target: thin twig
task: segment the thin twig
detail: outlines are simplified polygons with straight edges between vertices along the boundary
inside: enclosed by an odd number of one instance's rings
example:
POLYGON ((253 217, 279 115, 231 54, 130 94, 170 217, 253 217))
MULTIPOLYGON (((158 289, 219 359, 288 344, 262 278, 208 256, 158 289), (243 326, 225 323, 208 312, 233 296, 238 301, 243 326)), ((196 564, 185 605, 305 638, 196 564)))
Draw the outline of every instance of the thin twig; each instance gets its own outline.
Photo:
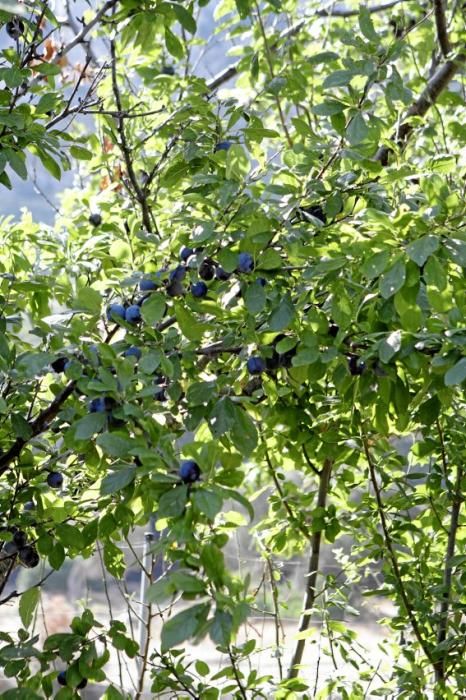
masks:
POLYGON ((412 629, 421 648, 433 667, 435 667, 435 662, 428 644, 422 634, 412 606, 408 597, 395 553, 385 514, 384 506, 376 476, 375 467, 370 451, 367 437, 362 432, 361 437, 364 451, 369 468, 370 478, 373 489, 375 494, 379 518, 382 528, 384 541, 389 557, 393 574, 396 579, 400 596, 409 619, 412 629))
MULTIPOLYGON (((119 147, 124 159, 127 173, 131 186, 132 190, 127 186, 128 190, 136 199, 140 206, 143 223, 146 230, 150 233, 158 233, 155 226, 155 231, 145 193, 139 182, 133 166, 133 158, 127 138, 123 120, 120 115, 116 120, 117 131, 119 136, 119 147)), ((115 42, 111 41, 110 45, 111 57, 111 66, 112 88, 118 113, 123 113, 121 96, 117 74, 117 61, 115 47, 115 42)))
MULTIPOLYGON (((271 80, 275 79, 275 76, 271 54, 271 52, 264 25, 262 19, 260 8, 257 0, 254 0, 257 16, 265 50, 265 55, 271 80)), ((286 122, 279 95, 274 93, 275 100, 281 124, 289 147, 292 148, 293 144, 286 122)))
POLYGON ((267 449, 265 447, 265 455, 270 474, 273 480, 282 504, 288 515, 289 521, 297 527, 308 541, 312 535, 306 525, 302 523, 293 511, 283 490, 279 479, 276 474, 276 470, 272 463, 267 449))
MULTIPOLYGON (((446 551, 443 576, 443 598, 439 612, 440 616, 437 635, 437 644, 440 645, 446 640, 448 625, 448 616, 451 600, 453 566, 452 561, 455 552, 457 532, 458 532, 461 507, 463 502, 462 487, 463 468, 457 464, 455 483, 446 551)), ((445 665, 447 660, 448 650, 442 654, 441 658, 435 665, 435 675, 437 684, 445 682, 445 665)), ((444 442, 439 420, 437 421, 439 429, 439 434, 442 434, 442 448, 444 451, 444 442)), ((443 461, 446 463, 446 456, 443 461)))

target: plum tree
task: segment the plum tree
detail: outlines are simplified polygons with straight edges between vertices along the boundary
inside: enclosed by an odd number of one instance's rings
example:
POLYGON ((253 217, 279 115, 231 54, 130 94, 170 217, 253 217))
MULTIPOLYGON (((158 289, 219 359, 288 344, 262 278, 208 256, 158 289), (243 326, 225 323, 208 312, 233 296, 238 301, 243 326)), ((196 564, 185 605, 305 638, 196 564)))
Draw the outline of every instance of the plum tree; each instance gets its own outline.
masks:
POLYGON ((0 625, 0 667, 11 697, 52 697, 57 677, 59 698, 73 698, 85 678, 97 686, 97 695, 114 700, 165 696, 198 698, 391 697, 448 700, 465 696, 465 479, 464 456, 466 352, 464 273, 466 269, 465 188, 465 31, 461 4, 407 0, 288 3, 240 0, 177 2, 106 0, 0 3, 4 45, 0 58, 0 186, 5 190, 2 212, 20 200, 21 211, 0 217, 0 607, 16 624, 0 625), (101 564, 107 610, 94 617, 92 594, 64 630, 38 630, 44 588, 62 582, 75 558, 83 568, 101 564), (386 614, 383 621, 371 620, 387 641, 362 648, 354 613, 370 614, 374 592, 386 614), (143 580, 141 601, 125 588, 135 574, 143 580), (331 661, 332 669, 306 652, 317 628, 316 654, 331 661), (208 636, 216 651, 215 663, 205 656, 208 636), (128 609, 115 615, 113 593, 128 609), (31 185, 42 206, 23 193, 31 185), (217 65, 219 41, 226 65, 217 65), (271 663, 263 670, 264 648, 271 663))

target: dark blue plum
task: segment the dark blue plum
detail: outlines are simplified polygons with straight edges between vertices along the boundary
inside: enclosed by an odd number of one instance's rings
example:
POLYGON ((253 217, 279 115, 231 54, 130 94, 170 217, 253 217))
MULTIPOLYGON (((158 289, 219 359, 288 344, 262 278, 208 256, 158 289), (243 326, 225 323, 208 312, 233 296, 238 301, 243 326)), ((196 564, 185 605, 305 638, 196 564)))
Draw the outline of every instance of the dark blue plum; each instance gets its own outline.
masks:
POLYGON ((51 363, 51 367, 56 373, 60 373, 64 372, 66 368, 69 364, 69 362, 68 358, 64 357, 59 357, 51 363))
POLYGON ((40 559, 36 549, 33 545, 27 545, 20 549, 18 557, 21 563, 27 568, 34 568, 38 566, 40 562, 40 559))
POLYGON ((140 349, 136 346, 131 346, 126 350, 124 351, 123 355, 126 357, 134 356, 138 361, 141 357, 142 353, 140 349))
POLYGON ((141 311, 139 306, 135 304, 129 306, 126 310, 125 315, 125 320, 129 323, 135 324, 141 321, 141 311))
POLYGON ((13 541, 19 549, 20 548, 25 547, 27 542, 27 537, 25 532, 21 530, 17 530, 14 534, 13 537, 13 541))
POLYGON ((140 291, 151 291, 156 289, 157 287, 156 283, 152 280, 148 278, 147 278, 140 280, 139 287, 140 291))
POLYGON ((175 74, 175 70, 173 66, 168 65, 164 65, 161 70, 161 73, 165 75, 172 76, 176 75, 175 74))
POLYGON ((348 358, 348 367, 350 374, 354 376, 358 376, 362 375, 366 368, 366 364, 362 359, 355 355, 353 355, 348 358))
POLYGON ((192 295, 196 298, 204 298, 207 294, 208 290, 207 286, 204 282, 201 281, 194 283, 191 285, 191 289, 192 295))
POLYGON ((184 266, 180 265, 173 270, 169 272, 169 282, 171 283, 176 282, 180 282, 185 278, 186 274, 186 269, 184 266))
POLYGON ((261 277, 256 279, 257 282, 260 286, 265 287, 267 284, 267 280, 264 278, 261 277))
POLYGON ((57 472, 50 472, 47 476, 47 484, 52 488, 58 489, 59 488, 63 485, 63 476, 61 473, 57 472))
POLYGON ((111 304, 107 309, 107 319, 110 321, 114 321, 118 322, 118 318, 125 319, 125 314, 126 312, 124 306, 120 304, 111 304))
POLYGON ((67 685, 66 672, 67 671, 62 671, 58 673, 57 677, 57 681, 59 684, 60 685, 65 686, 67 685))
POLYGON ((155 390, 154 397, 154 399, 159 402, 164 402, 168 399, 167 398, 166 392, 164 387, 160 387, 155 390))
POLYGON ((170 297, 174 297, 181 296, 183 295, 184 291, 183 285, 179 282, 175 281, 170 283, 169 283, 166 288, 167 292, 170 297))
POLYGON ((237 268, 240 273, 251 273, 254 269, 254 262, 253 258, 251 254, 246 252, 243 252, 238 255, 238 263, 237 268))
POLYGON ((186 460, 181 463, 179 470, 179 475, 183 483, 187 484, 195 482, 200 479, 201 471, 197 463, 193 460, 186 460))
POLYGON ((214 152, 223 151, 228 151, 231 146, 232 146, 232 142, 227 140, 223 141, 221 141, 215 146, 214 151, 214 152))
POLYGON ((190 256, 194 254, 194 249, 193 249, 189 247, 183 247, 180 252, 180 257, 181 261, 186 262, 190 256))
POLYGON ((199 268, 199 276, 202 280, 209 281, 213 279, 215 275, 215 263, 211 259, 207 258, 208 259, 203 260, 199 268))
POLYGON ((215 273, 216 278, 219 280, 223 281, 227 281, 230 277, 230 273, 226 272, 221 266, 217 266, 215 273))
POLYGON ((102 218, 100 214, 98 213, 94 213, 89 216, 89 223, 94 226, 96 227, 100 226, 102 222, 102 218))
POLYGON ((105 413, 106 411, 106 402, 104 397, 100 397, 92 399, 89 405, 89 412, 92 413, 105 413))
POLYGON ((248 359, 247 364, 247 368, 250 374, 256 375, 260 374, 265 371, 266 367, 266 363, 261 357, 257 356, 253 356, 248 359))

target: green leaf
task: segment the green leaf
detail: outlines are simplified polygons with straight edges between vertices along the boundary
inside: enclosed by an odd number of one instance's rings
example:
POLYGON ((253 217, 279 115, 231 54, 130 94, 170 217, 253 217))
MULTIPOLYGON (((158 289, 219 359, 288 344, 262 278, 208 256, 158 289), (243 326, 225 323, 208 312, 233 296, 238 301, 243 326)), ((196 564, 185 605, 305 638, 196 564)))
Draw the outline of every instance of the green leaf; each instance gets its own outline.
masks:
POLYGON ((191 607, 180 612, 163 624, 161 635, 161 647, 162 653, 167 651, 181 644, 195 635, 195 633, 202 625, 206 621, 210 605, 209 603, 203 603, 191 607))
POLYGON ((126 696, 121 693, 118 689, 113 686, 109 686, 105 692, 102 696, 102 700, 126 700, 126 696))
POLYGON ((380 292, 383 298, 387 299, 393 296, 404 284, 406 277, 406 264, 399 258, 390 269, 381 276, 379 283, 380 292))
POLYGON ((241 19, 246 19, 248 16, 250 12, 250 4, 249 0, 235 0, 235 4, 239 15, 241 19))
POLYGON ((184 484, 180 484, 162 494, 159 500, 157 510, 157 514, 159 518, 170 517, 179 517, 184 513, 188 498, 188 486, 184 484))
POLYGON ((383 250, 373 255, 363 263, 361 270, 362 274, 369 279, 373 279, 380 276, 388 266, 391 254, 389 250, 383 250))
POLYGON ((420 267, 424 265, 429 257, 437 250, 440 244, 440 241, 438 237, 433 235, 426 235, 410 244, 407 246, 406 251, 410 259, 412 260, 420 267))
POLYGON ((192 34, 196 33, 197 28, 196 23, 191 13, 187 10, 181 5, 176 3, 171 2, 171 6, 175 12, 176 15, 179 22, 183 27, 185 29, 192 34))
POLYGON ((93 157, 93 153, 85 148, 77 145, 70 146, 70 155, 78 160, 91 160, 93 157))
MULTIPOLYGON (((5 700, 41 700, 41 696, 35 693, 32 689, 28 688, 15 688, 4 691, 1 696, 5 700)), ((2 4, 0 1, 0 8, 3 9, 2 4)))
POLYGON ((236 407, 229 397, 223 397, 216 404, 210 416, 210 426, 214 436, 219 437, 226 433, 234 426, 236 418, 236 407))
POLYGON ((260 255, 258 262, 257 269, 268 270, 272 270, 282 268, 283 262, 280 252, 272 248, 269 248, 260 255))
POLYGON ((326 89, 343 86, 348 86, 351 80, 355 76, 355 72, 351 70, 337 70, 332 73, 324 80, 323 84, 323 88, 326 89))
POLYGON ((122 578, 126 569, 125 561, 123 552, 112 542, 109 541, 104 544, 103 557, 105 566, 109 572, 118 579, 122 578))
POLYGON ((370 42, 379 43, 379 37, 375 30, 370 11, 366 5, 360 3, 359 8, 359 25, 362 33, 370 42))
POLYGON ((166 47, 169 53, 173 56, 178 59, 182 59, 184 55, 184 50, 183 45, 181 42, 169 28, 168 26, 165 26, 165 41, 166 47))
POLYGON ((27 376, 32 377, 41 373, 42 371, 49 363, 53 358, 53 354, 38 352, 29 352, 20 356, 18 360, 17 366, 20 371, 27 376))
POLYGON ((190 340, 201 340, 205 331, 203 326, 199 322, 197 318, 187 309, 181 306, 176 306, 175 313, 179 327, 184 336, 190 340))
POLYGON ((21 438, 26 441, 32 436, 33 432, 32 428, 28 421, 21 415, 16 413, 12 413, 11 418, 11 422, 13 430, 16 436, 21 438))
POLYGON ((104 427, 106 420, 106 415, 99 413, 93 413, 80 418, 74 425, 74 438, 77 440, 87 440, 100 431, 104 427))
POLYGON ((401 346, 401 331, 398 330, 393 332, 386 338, 379 342, 379 356, 380 360, 384 363, 388 363, 393 356, 400 350, 401 346))
POLYGON ((52 156, 44 150, 36 146, 31 147, 31 151, 37 155, 41 161, 42 164, 48 171, 57 181, 61 180, 61 170, 60 166, 52 156))
POLYGON ((15 151, 9 149, 6 151, 9 163, 12 168, 21 179, 27 180, 27 170, 24 153, 15 151))
POLYGON ((221 497, 216 492, 203 488, 195 491, 192 495, 192 501, 199 511, 207 516, 210 520, 214 520, 215 516, 220 512, 223 502, 221 497))
POLYGON ((256 314, 261 312, 264 308, 266 304, 266 296, 264 287, 257 281, 256 281, 246 287, 246 292, 243 294, 246 307, 251 314, 256 314))
POLYGON ((466 378, 466 357, 459 360, 456 364, 447 371, 444 378, 444 382, 446 386, 452 386, 461 384, 466 378))
POLYGON ((346 107, 343 103, 336 101, 329 101, 324 102, 313 106, 311 111, 318 116, 331 116, 343 112, 346 107))
POLYGON ((37 586, 28 589, 21 595, 19 605, 19 612, 22 623, 25 628, 28 628, 33 620, 34 612, 38 604, 40 597, 40 588, 37 586))
POLYGON ((238 451, 246 457, 249 457, 256 447, 258 442, 258 434, 254 422, 248 413, 242 408, 238 406, 236 408, 234 423, 231 430, 231 438, 238 451))
POLYGON ((109 495, 118 491, 124 488, 133 481, 138 470, 134 467, 128 467, 126 468, 122 468, 106 475, 101 484, 100 491, 102 495, 109 495))
POLYGON ((360 143, 365 140, 369 133, 369 127, 367 126, 363 116, 359 111, 350 121, 348 125, 346 130, 346 134, 347 138, 351 145, 356 145, 360 143))
POLYGON ((289 295, 285 295, 282 299, 278 306, 272 313, 269 320, 268 328, 272 331, 280 331, 288 327, 294 318, 295 314, 295 310, 293 304, 289 295))
POLYGON ((124 437, 115 433, 104 433, 97 438, 96 443, 107 453, 115 457, 123 457, 127 455, 134 445, 133 441, 129 437, 124 437))
POLYGON ((143 303, 141 307, 141 314, 144 320, 150 325, 158 323, 163 318, 166 308, 166 303, 162 294, 152 293, 150 297, 145 301, 143 303))
MULTIPOLYGON (((234 179, 242 181, 249 171, 249 160, 243 147, 238 144, 233 144, 226 153, 226 175, 227 179, 234 179)), ((224 153, 222 150, 220 153, 224 153)))
POLYGON ((452 238, 445 241, 444 245, 449 255, 450 259, 461 267, 466 267, 466 242, 462 240, 452 238))
POLYGON ((77 525, 71 525, 67 523, 62 523, 56 526, 56 533, 59 540, 64 546, 79 549, 84 548, 84 539, 77 525))
POLYGON ((222 646, 227 646, 230 642, 233 626, 233 619, 230 613, 220 610, 216 610, 210 630, 210 636, 213 642, 222 646))
POLYGON ((189 593, 201 593, 205 591, 205 586, 204 582, 195 576, 182 571, 177 571, 170 575, 170 580, 176 589, 177 590, 189 593))
POLYGON ((94 314, 100 314, 102 305, 102 299, 100 293, 96 290, 90 287, 82 287, 78 292, 76 299, 73 305, 73 308, 79 310, 89 311, 94 314))

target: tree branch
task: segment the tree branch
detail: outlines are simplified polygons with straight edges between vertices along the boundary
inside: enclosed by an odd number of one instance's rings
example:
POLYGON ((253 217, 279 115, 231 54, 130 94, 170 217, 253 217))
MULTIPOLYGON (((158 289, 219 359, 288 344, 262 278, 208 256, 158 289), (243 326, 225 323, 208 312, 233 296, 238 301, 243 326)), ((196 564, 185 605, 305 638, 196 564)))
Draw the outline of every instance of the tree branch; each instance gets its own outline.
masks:
MULTIPOLYGON (((143 223, 146 230, 150 233, 158 233, 152 222, 150 210, 147 201, 145 193, 139 182, 133 166, 133 161, 131 152, 126 135, 124 121, 121 116, 116 118, 117 131, 119 136, 119 147, 125 163, 127 173, 131 188, 127 186, 129 193, 134 195, 140 206, 143 223)), ((122 103, 117 74, 115 43, 112 39, 110 44, 111 56, 111 66, 112 88, 118 113, 123 114, 122 103)))
POLYGON ((415 636, 425 655, 435 669, 435 662, 428 644, 422 634, 406 591, 396 556, 388 526, 383 503, 376 475, 375 466, 369 448, 367 437, 363 434, 361 434, 362 443, 369 469, 371 483, 374 490, 379 518, 382 529, 384 542, 391 565, 392 571, 398 585, 398 590, 415 636))
MULTIPOLYGON (((310 16, 303 19, 296 24, 281 32, 276 41, 270 44, 270 50, 275 50, 281 42, 286 40, 296 35, 309 23, 313 21, 316 17, 321 18, 329 17, 342 18, 346 18, 358 15, 360 10, 343 7, 329 7, 331 8, 317 10, 310 16)), ((238 74, 240 60, 221 72, 206 84, 211 92, 216 89, 238 74)), ((370 13, 383 12, 407 0, 390 0, 389 2, 376 5, 368 8, 370 13)))
POLYGON ((438 41, 443 56, 445 57, 451 52, 451 47, 448 35, 444 4, 443 0, 433 0, 435 21, 438 41))
MULTIPOLYGON (((311 543, 311 551, 306 582, 306 588, 301 618, 298 631, 300 634, 309 629, 312 617, 312 610, 316 597, 317 577, 318 579, 322 531, 320 530, 312 534, 311 543)), ((316 507, 325 509, 333 465, 333 460, 326 459, 319 474, 319 486, 316 507)), ((304 652, 306 641, 305 637, 298 639, 293 655, 288 673, 288 679, 296 678, 299 673, 298 665, 301 663, 304 652)))
POLYGON ((29 439, 18 437, 8 450, 0 456, 0 476, 8 469, 11 462, 19 456, 23 448, 30 440, 44 431, 53 418, 55 418, 65 401, 72 393, 76 385, 76 381, 70 381, 67 385, 55 398, 47 408, 40 412, 38 416, 31 422, 28 423, 31 430, 31 435, 29 439))
MULTIPOLYGON (((440 618, 438 626, 437 639, 437 644, 440 645, 446 640, 448 624, 448 616, 451 600, 452 578, 453 565, 451 561, 455 552, 457 532, 458 532, 461 507, 463 500, 461 487, 462 483, 463 471, 460 465, 457 466, 455 483, 448 535, 447 546, 445 553, 445 558, 443 578, 443 599, 440 606, 440 618)), ((448 651, 443 653, 441 658, 435 665, 435 677, 437 683, 442 684, 445 680, 445 662, 448 651)), ((442 457, 445 467, 447 462, 445 451, 444 439, 439 420, 437 424, 441 438, 442 452, 442 457)))
MULTIPOLYGON (((410 107, 396 133, 391 136, 390 141, 401 147, 406 143, 413 129, 412 125, 409 121, 411 117, 422 117, 427 113, 429 109, 436 101, 441 93, 448 85, 453 77, 466 60, 466 53, 459 53, 457 56, 441 65, 436 71, 417 100, 410 107)), ((375 156, 375 160, 380 162, 385 167, 388 163, 388 155, 394 148, 386 145, 379 148, 375 156)))
POLYGON ((115 7, 120 0, 107 0, 100 10, 98 10, 92 20, 83 26, 81 30, 74 38, 74 39, 67 44, 58 51, 54 61, 56 63, 65 55, 78 45, 82 43, 91 30, 98 24, 107 11, 115 7))

